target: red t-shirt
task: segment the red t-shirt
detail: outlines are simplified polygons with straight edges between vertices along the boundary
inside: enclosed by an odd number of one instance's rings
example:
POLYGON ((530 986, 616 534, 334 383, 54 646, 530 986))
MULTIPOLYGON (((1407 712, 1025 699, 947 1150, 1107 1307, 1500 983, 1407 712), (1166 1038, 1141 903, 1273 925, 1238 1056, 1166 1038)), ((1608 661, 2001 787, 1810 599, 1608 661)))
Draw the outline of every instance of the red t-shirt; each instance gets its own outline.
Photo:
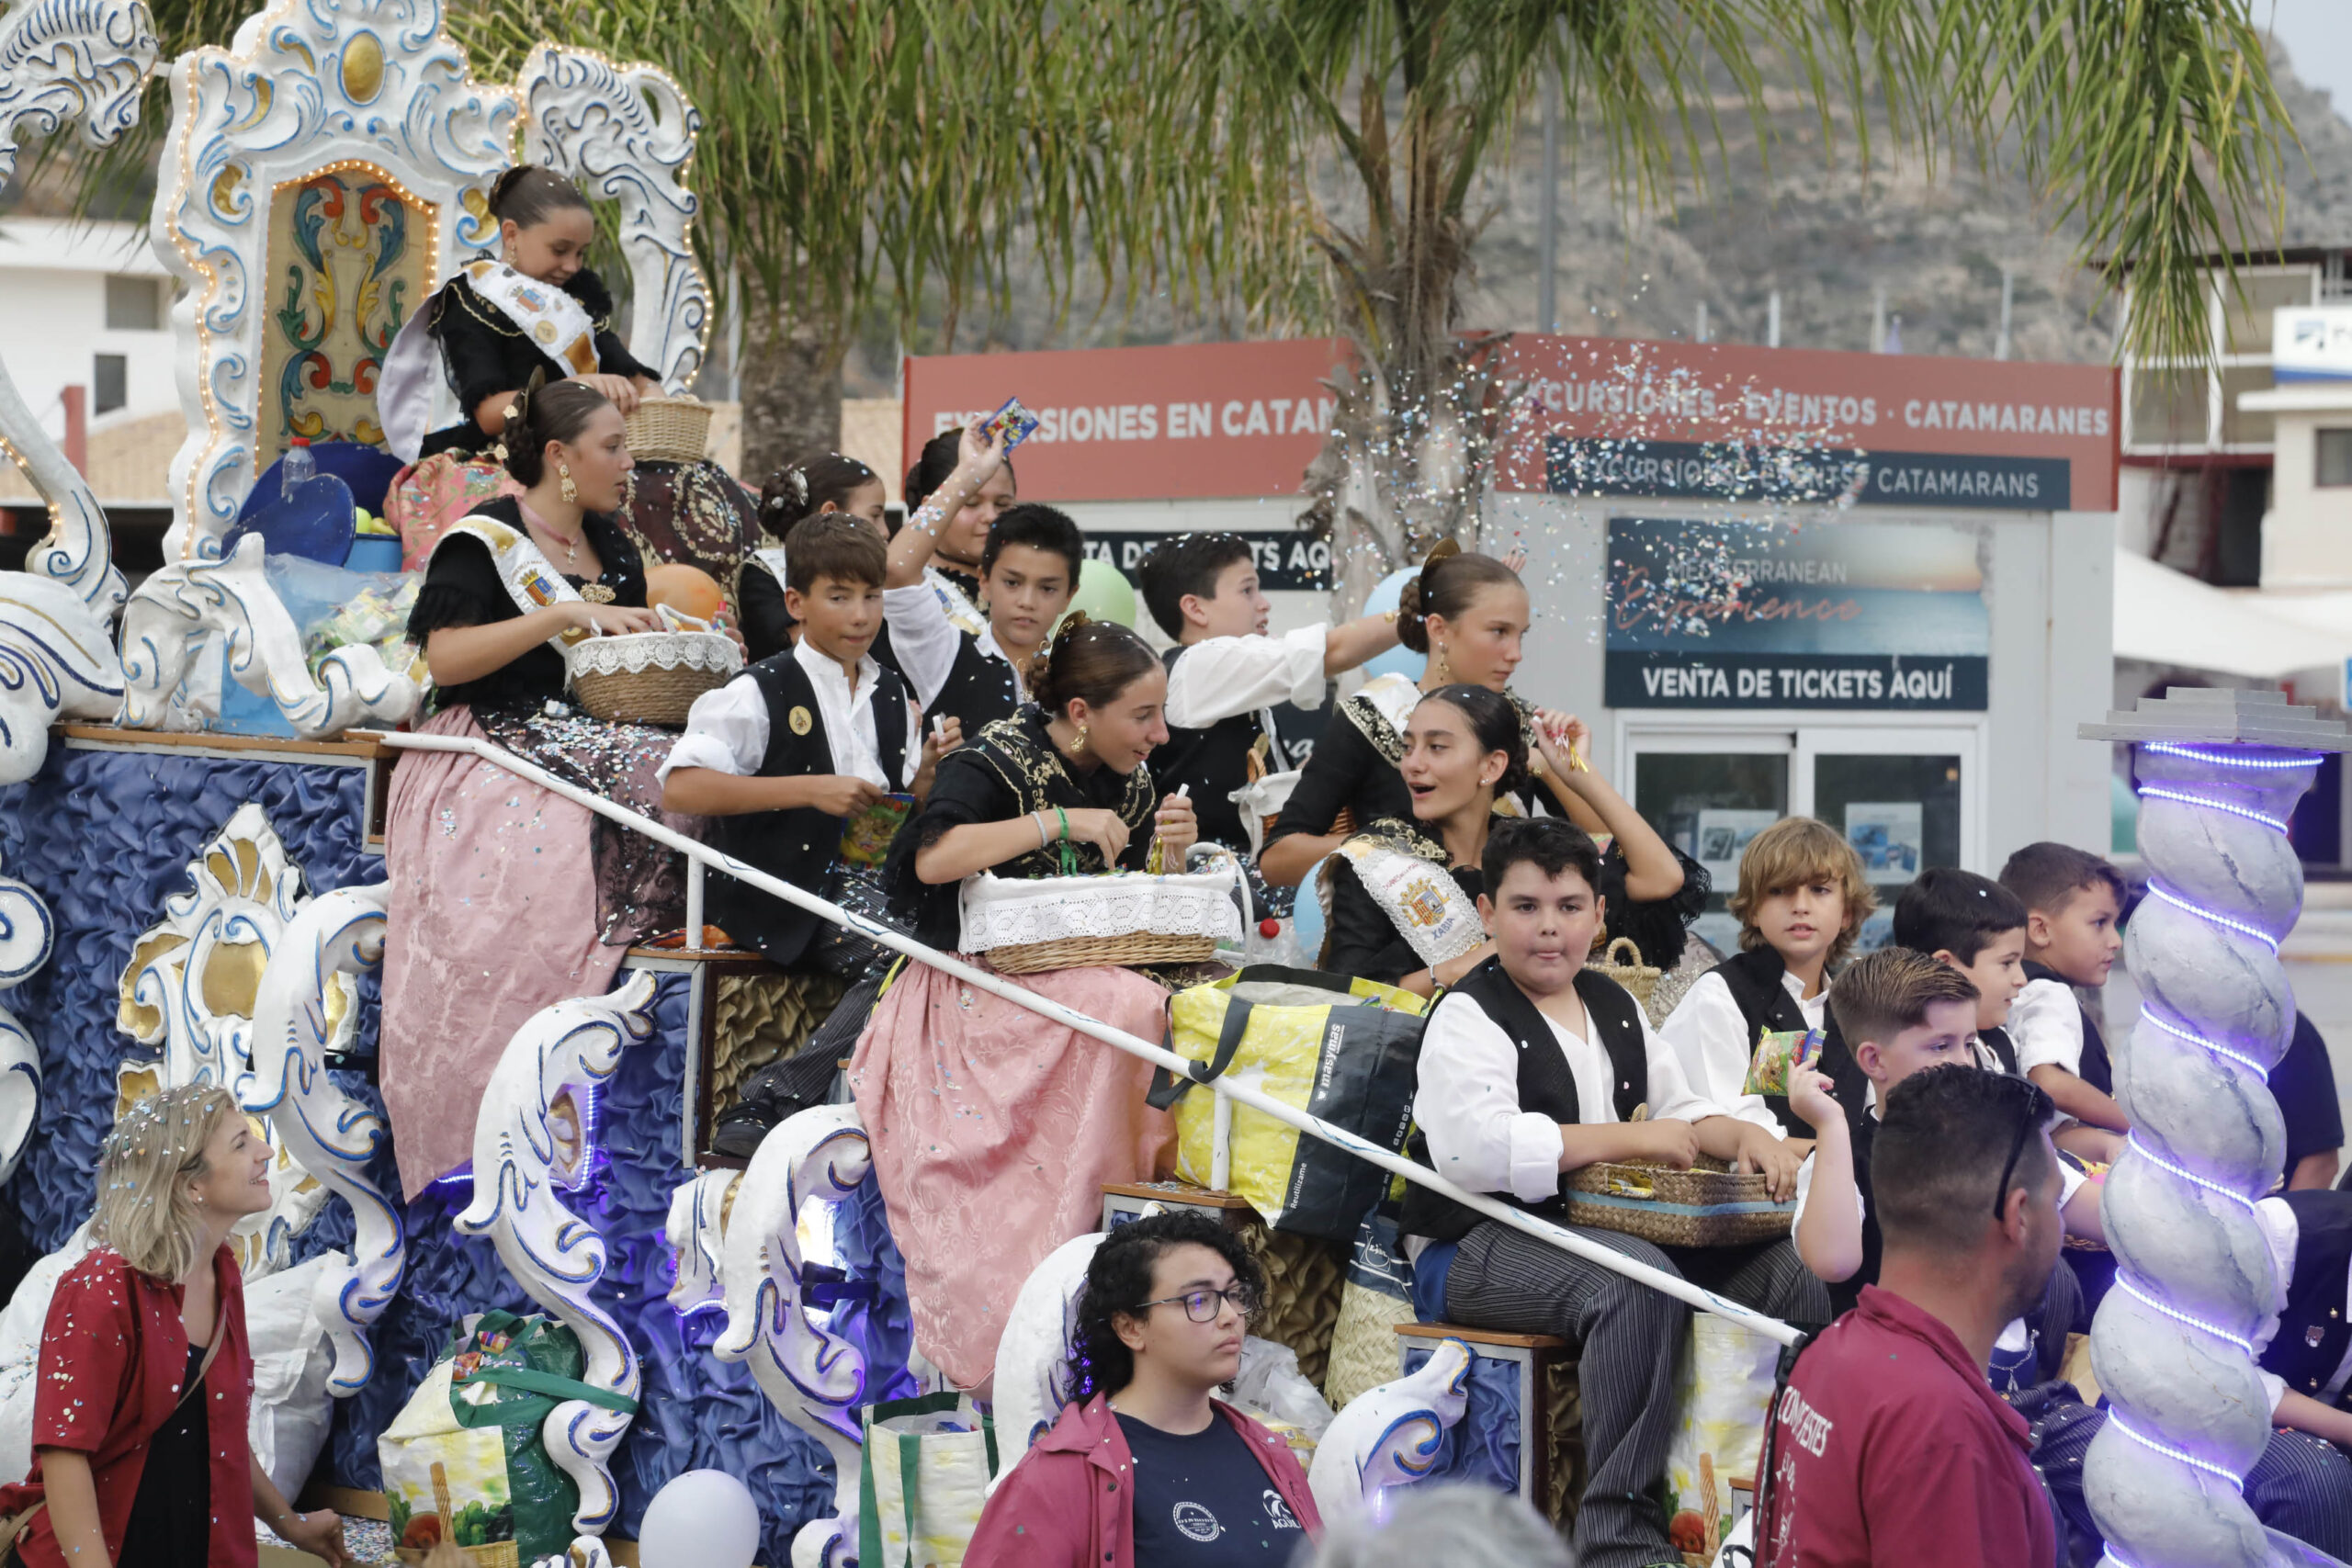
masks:
MULTIPOLYGON (((42 1498, 40 1448, 68 1449, 88 1454, 108 1555, 118 1557, 153 1436, 171 1416, 181 1396, 190 1342, 182 1317, 183 1288, 142 1275, 110 1247, 99 1247, 62 1276, 49 1309, 38 1359, 32 1439, 36 1452, 29 1480, 0 1491, 0 1517, 17 1513, 42 1498)), ((257 1560, 247 1423, 253 1380, 238 1265, 225 1246, 213 1259, 222 1342, 204 1379, 212 1517, 208 1560, 212 1568, 250 1568, 257 1560)), ((17 1546, 28 1568, 60 1568, 63 1562, 48 1509, 30 1523, 17 1546)))
POLYGON ((1995 1393, 1946 1325, 1899 1295, 1868 1285, 1855 1308, 1825 1331, 1804 1353, 1779 1403, 1768 1448, 1774 1474, 1758 1477, 1758 1561, 1768 1568, 2041 1568, 2054 1562, 2053 1525, 2044 1494, 2030 1462, 2030 1424, 1995 1393))

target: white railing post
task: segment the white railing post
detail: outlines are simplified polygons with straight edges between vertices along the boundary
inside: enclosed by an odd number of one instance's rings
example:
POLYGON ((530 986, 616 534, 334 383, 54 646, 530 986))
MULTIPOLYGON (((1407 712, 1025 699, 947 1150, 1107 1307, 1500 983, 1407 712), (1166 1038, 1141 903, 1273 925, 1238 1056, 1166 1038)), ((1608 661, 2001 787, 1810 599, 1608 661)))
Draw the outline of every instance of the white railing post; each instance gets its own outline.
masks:
MULTIPOLYGON (((1039 995, 990 970, 981 969, 786 882, 559 777, 485 740, 469 737, 394 732, 379 736, 392 749, 464 752, 481 758, 688 856, 877 943, 1170 1072, 1188 1077, 1193 1064, 1175 1053, 1039 995)), ((1462 1187, 1424 1167, 1250 1087, 1234 1083, 1227 1074, 1202 1087, 1446 1197, 1475 1212, 1701 1309, 1746 1325, 1784 1346, 1800 1337, 1789 1325, 1572 1233, 1566 1228, 1462 1187)))
POLYGON ((684 907, 685 935, 684 951, 698 952, 703 951, 703 933, 705 923, 705 890, 706 866, 699 858, 689 855, 687 859, 684 907))
POLYGON ((1216 1099, 1213 1116, 1210 1185, 1213 1190, 1220 1191, 1229 1190, 1230 1178, 1233 1102, 1229 1095, 1219 1094, 1216 1099))

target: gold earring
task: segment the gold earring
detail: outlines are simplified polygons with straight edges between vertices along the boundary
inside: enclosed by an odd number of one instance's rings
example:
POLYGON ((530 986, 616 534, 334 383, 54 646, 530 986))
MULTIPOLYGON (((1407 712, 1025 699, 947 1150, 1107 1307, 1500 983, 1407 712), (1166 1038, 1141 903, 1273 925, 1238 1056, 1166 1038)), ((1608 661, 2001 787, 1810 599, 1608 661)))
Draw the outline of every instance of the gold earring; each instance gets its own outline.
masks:
POLYGON ((571 474, 567 464, 560 464, 560 493, 566 503, 576 503, 578 500, 577 487, 571 474))
POLYGON ((1451 679, 1451 670, 1444 645, 1440 645, 1434 649, 1435 667, 1440 683, 1449 683, 1451 679))
POLYGON ((1074 745, 1074 752, 1081 756, 1086 752, 1089 738, 1089 727, 1081 722, 1077 728, 1074 745))

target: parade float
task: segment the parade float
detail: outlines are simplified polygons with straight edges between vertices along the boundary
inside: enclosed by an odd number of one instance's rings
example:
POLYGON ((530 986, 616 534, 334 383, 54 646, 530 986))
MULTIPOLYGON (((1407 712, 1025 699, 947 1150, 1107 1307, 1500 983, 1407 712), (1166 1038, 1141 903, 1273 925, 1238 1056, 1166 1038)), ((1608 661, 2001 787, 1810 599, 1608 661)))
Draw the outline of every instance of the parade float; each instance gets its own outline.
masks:
MULTIPOLYGON (((690 242, 695 110, 661 71, 542 43, 513 84, 477 81, 432 0, 274 0, 218 46, 164 62, 140 0, 17 0, 0 14, 0 179, 34 137, 118 137, 158 70, 172 90, 150 241, 183 292, 172 313, 187 439, 173 464, 165 566, 127 592, 101 507, 0 371, 0 446, 49 503, 50 531, 0 591, 0 1175, 32 1263, 0 1324, 0 1468, 19 1464, 46 1291, 85 1246, 97 1146, 123 1108, 162 1087, 209 1082, 232 1089, 277 1151, 272 1205, 235 1238, 256 1327, 255 1450, 286 1488, 387 1523, 412 1548, 466 1517, 443 1461, 389 1476, 417 1389, 446 1366, 454 1336, 494 1358, 551 1320, 577 1348, 537 1436, 563 1482, 577 1560, 639 1538, 663 1487, 698 1470, 738 1477, 759 1509, 759 1562, 838 1568, 857 1552, 864 1410, 941 1384, 917 1350, 869 1137, 848 1104, 800 1110, 738 1159, 714 1150, 716 1117, 756 1061, 745 1041, 805 1040, 823 998, 763 984, 755 954, 702 946, 705 877, 733 874, 1156 1066, 1195 1077, 1184 1057, 1040 998, 1003 972, 936 954, 479 742, 413 735, 418 672, 379 637, 323 643, 270 569, 270 529, 249 525, 294 434, 377 444, 372 378, 405 311, 493 235, 485 191, 517 159, 550 165, 619 210, 633 353, 674 393, 694 378, 713 321, 690 242), (470 1173, 403 1193, 374 1068, 387 913, 382 828, 388 775, 405 752, 466 747, 678 852, 687 878, 684 945, 630 948, 613 987, 546 1008, 506 1040, 473 1119, 470 1173)), ((2143 1430, 2094 1455, 2101 1517, 2150 1568, 2194 1533, 2201 1562, 2259 1562, 2276 1551, 2216 1485, 2244 1466, 2250 1372, 2238 1354, 2267 1301, 2236 1206, 2277 1174, 2279 1138, 2259 1073, 2285 1041, 2275 947, 2301 897, 2294 857, 2265 836, 2341 731, 2201 708, 2171 728, 2161 775, 2178 784, 2148 816, 2184 915, 2134 930, 2179 975, 2236 977, 2164 1002, 2193 1029, 2142 1028, 2120 1089, 2150 1141, 2118 1167, 2109 1218, 2133 1291, 2100 1316, 2100 1373, 2143 1430), (2139 1371, 2211 1359, 2216 1404, 2172 1397, 2139 1371), (2269 869, 2257 888, 2224 886, 2202 868, 2255 853, 2269 869), (2249 1264, 2225 1300, 2191 1243, 2249 1264), (2235 1055, 2196 1031, 2262 1036, 2235 1055)), ((1343 1283, 1325 1247, 1321 1277, 1288 1287, 1355 1316, 1353 1366, 1331 1369, 1319 1434, 1294 1421, 1326 1517, 1362 1512, 1385 1489, 1453 1474, 1519 1491, 1556 1516, 1573 1488, 1572 1369, 1559 1342, 1419 1324, 1372 1260, 1343 1283)), ((1105 1191, 1103 1225, 1162 1203, 1203 1207, 1294 1263, 1235 1180, 1235 1149, 1271 1133, 1310 1139, 1628 1271, 1772 1344, 1792 1330, 1482 1199, 1246 1081, 1206 1082, 1212 1151, 1201 1181, 1105 1191)), ((1063 1337, 1092 1235, 1062 1246, 1020 1288, 992 1379, 1002 1468, 1052 1419, 1067 1389, 1063 1337)), ((1735 1510, 1710 1480, 1700 1562, 1735 1510)))

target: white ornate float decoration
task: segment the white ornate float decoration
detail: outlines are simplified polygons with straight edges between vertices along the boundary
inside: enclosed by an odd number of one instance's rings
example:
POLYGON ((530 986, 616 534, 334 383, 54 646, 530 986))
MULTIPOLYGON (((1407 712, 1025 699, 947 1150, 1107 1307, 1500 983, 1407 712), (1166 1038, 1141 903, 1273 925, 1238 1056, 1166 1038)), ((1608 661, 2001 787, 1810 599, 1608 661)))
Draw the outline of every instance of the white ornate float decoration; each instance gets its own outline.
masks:
POLYGON ((678 1189, 673 1200, 666 1234, 678 1258, 678 1276, 669 1299, 683 1312, 723 1299, 728 1324, 712 1348, 718 1359, 747 1363, 757 1384, 781 1415, 824 1446, 836 1466, 835 1513, 804 1524, 792 1544, 793 1568, 837 1568, 854 1553, 862 1452, 858 1409, 867 1402, 867 1370, 862 1350, 805 1305, 801 1220, 808 1202, 838 1205, 871 1178, 870 1150, 854 1106, 820 1106, 797 1112, 766 1134, 743 1173, 710 1172, 678 1189))
MULTIPOLYGON (((41 1072, 38 1046, 23 1025, 5 1006, 0 1006, 0 1183, 15 1174, 40 1111, 41 1072)), ((54 923, 44 902, 28 885, 15 878, 0 877, 0 992, 14 988, 43 967, 52 952, 54 923)))
POLYGON ((1348 1404, 1324 1433, 1308 1474, 1317 1509, 1327 1525, 1376 1509, 1381 1492, 1425 1480, 1436 1461, 1444 1432, 1459 1423, 1466 1407, 1471 1353, 1463 1340, 1440 1340, 1427 1362, 1411 1373, 1367 1391, 1348 1404))
POLYGON ((1078 1302, 1089 1265, 1106 1233, 1087 1234, 1062 1244, 1037 1264, 1016 1295, 1000 1338, 992 1382, 1000 1455, 1000 1482, 1057 1419, 1072 1393, 1069 1351, 1078 1302))
POLYGON ((699 115, 670 75, 649 63, 616 64, 593 52, 542 42, 527 58, 517 80, 525 114, 524 138, 527 160, 559 169, 593 197, 620 204, 619 244, 632 275, 632 352, 671 391, 686 388, 701 367, 709 324, 709 290, 687 238, 699 204, 684 184, 700 128, 699 115))
MULTIPOLYGON (((119 986, 118 1026, 136 1042, 162 1049, 161 1062, 127 1061, 118 1072, 122 1104, 157 1089, 214 1083, 248 1100, 252 1094, 254 1026, 267 968, 305 905, 301 876, 258 804, 246 801, 187 864, 188 886, 166 898, 164 918, 138 936, 119 986)), ((299 1160, 273 1121, 267 1132, 276 1155, 270 1173, 273 1205, 241 1223, 231 1238, 249 1280, 288 1267, 293 1239, 312 1223, 330 1193, 322 1179, 339 1171, 332 1160, 322 1172, 299 1160)), ((348 1036, 358 995, 350 973, 322 977, 321 1010, 331 1038, 348 1036)))
MULTIPOLYGON (((563 1206, 558 1192, 591 1158, 577 1105, 582 1088, 591 1095, 616 1071, 622 1050, 650 1036, 653 977, 637 970, 620 988, 604 997, 571 998, 539 1010, 516 1031, 494 1070, 481 1104, 474 1141, 472 1201, 454 1223, 461 1234, 490 1235, 505 1267, 530 1296, 576 1334, 587 1359, 582 1380, 634 1404, 640 1392, 639 1359, 622 1329, 591 1297, 608 1258, 604 1238, 563 1206)), ((549 1454, 580 1488, 576 1530, 600 1536, 616 1517, 619 1499, 607 1462, 632 1421, 632 1413, 575 1399, 557 1404, 541 1427, 549 1454)))
MULTIPOLYGON (((0 458, 14 461, 49 507, 51 532, 32 549, 25 573, 0 573, 0 784, 18 783, 37 773, 47 755, 50 725, 55 718, 110 720, 120 705, 123 680, 109 626, 126 593, 123 578, 111 563, 108 527, 95 495, 24 402, 4 367, 0 367, 0 458)), ((45 138, 71 125, 92 148, 107 145, 132 123, 158 49, 151 16, 141 0, 17 0, 0 8, 0 185, 14 175, 20 131, 45 138)))
POLYGON ((356 1217, 350 1259, 331 1263, 312 1292, 312 1307, 335 1349, 329 1391, 345 1398, 366 1385, 375 1364, 367 1334, 397 1292, 405 1272, 405 1235, 401 1208, 365 1175, 372 1155, 389 1132, 380 1117, 345 1094, 328 1075, 324 1057, 346 1045, 356 1026, 356 975, 381 964, 389 884, 379 883, 330 892, 302 905, 277 939, 261 979, 250 1032, 252 1066, 242 1098, 247 1111, 268 1117, 275 1142, 293 1161, 345 1199, 356 1217))
POLYGON ((2280 1282, 2253 1205, 2281 1176, 2285 1130, 2266 1078, 2289 1048, 2297 1010, 2277 949, 2301 911, 2302 867, 2286 835, 2287 818, 2327 753, 2352 746, 2343 724, 2320 721, 2272 692, 2177 690, 2083 729, 2086 739, 2135 742, 2142 806, 2138 832, 2150 886, 2127 931, 2128 964, 2143 989, 2143 1011, 2114 1060, 2115 1090, 2133 1130, 2102 1191, 2102 1218, 2120 1270, 2093 1323, 2093 1366, 2113 1408, 2085 1459, 2085 1495, 2116 1559, 2148 1568, 2241 1568, 2328 1560, 2264 1529, 2243 1495, 2242 1481, 2270 1438, 2270 1403, 2256 1374, 2253 1343, 2277 1322, 2280 1282))

